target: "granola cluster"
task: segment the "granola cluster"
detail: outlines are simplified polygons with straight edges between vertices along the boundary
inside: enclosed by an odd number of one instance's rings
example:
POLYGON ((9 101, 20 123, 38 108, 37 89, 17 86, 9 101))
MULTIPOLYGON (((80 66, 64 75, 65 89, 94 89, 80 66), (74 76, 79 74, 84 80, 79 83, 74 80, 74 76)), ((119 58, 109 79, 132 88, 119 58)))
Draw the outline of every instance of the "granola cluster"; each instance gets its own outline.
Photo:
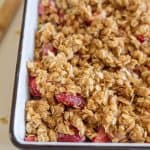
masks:
POLYGON ((35 43, 34 60, 28 63, 29 79, 29 89, 31 97, 26 106, 26 141, 61 142, 134 142, 150 143, 150 5, 149 1, 143 0, 40 0, 38 10, 39 18, 38 26, 35 38, 35 43))

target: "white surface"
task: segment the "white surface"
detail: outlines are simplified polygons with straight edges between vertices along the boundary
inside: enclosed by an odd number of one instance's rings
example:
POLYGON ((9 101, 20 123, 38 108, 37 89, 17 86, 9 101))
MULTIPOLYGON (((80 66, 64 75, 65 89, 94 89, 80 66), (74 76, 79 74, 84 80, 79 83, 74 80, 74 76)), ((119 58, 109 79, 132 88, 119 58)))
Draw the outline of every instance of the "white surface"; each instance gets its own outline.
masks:
MULTIPOLYGON (((11 105, 13 86, 14 78, 16 61, 18 48, 19 37, 20 36, 15 33, 20 29, 21 23, 22 14, 23 8, 23 3, 22 6, 16 16, 15 19, 9 29, 4 39, 0 45, 0 117, 6 117, 9 119, 11 105)), ((18 149, 14 147, 11 143, 9 139, 9 126, 8 124, 6 125, 0 125, 0 150, 15 150, 18 149)))
POLYGON ((34 40, 37 24, 37 16, 38 0, 28 0, 28 3, 26 11, 27 12, 25 16, 25 26, 23 35, 22 46, 21 60, 20 65, 20 71, 18 77, 18 88, 16 100, 15 118, 14 127, 14 135, 16 139, 19 143, 24 143, 25 129, 25 118, 24 120, 25 112, 25 104, 28 99, 28 81, 27 83, 28 75, 27 68, 26 66, 28 61, 32 60, 33 56, 34 44, 35 43, 34 40), (35 11, 30 11, 33 10, 35 11))

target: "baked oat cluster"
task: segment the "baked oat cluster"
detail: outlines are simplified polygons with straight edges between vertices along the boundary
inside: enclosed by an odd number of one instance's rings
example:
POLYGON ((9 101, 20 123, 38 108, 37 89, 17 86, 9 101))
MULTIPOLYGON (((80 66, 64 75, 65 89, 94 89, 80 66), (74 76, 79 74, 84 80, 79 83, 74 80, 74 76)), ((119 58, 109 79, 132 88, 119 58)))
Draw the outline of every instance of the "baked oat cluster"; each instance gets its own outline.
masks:
POLYGON ((39 3, 38 14, 39 12, 39 21, 35 39, 34 61, 28 63, 29 79, 29 87, 31 98, 26 105, 26 134, 25 141, 60 142, 134 142, 150 143, 150 1, 142 0, 41 0, 39 3))

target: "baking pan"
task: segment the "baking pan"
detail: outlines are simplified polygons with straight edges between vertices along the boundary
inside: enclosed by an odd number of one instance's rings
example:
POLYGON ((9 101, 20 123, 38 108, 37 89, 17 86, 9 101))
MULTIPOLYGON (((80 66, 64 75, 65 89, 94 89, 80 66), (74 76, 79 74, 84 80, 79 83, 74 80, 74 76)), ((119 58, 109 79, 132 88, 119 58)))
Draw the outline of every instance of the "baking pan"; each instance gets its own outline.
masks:
POLYGON ((34 41, 34 37, 36 29, 37 24, 38 10, 37 12, 38 4, 38 0, 26 0, 25 2, 23 19, 21 36, 19 49, 18 51, 18 55, 16 68, 16 72, 14 86, 12 104, 10 123, 10 137, 13 144, 22 149, 33 149, 31 150, 37 149, 41 150, 44 149, 51 150, 49 149, 56 150, 60 150, 58 149, 65 150, 80 150, 80 149, 84 150, 88 150, 93 149, 93 150, 108 149, 121 150, 125 149, 132 150, 150 149, 150 144, 138 143, 87 143, 89 142, 83 143, 64 143, 58 142, 60 143, 54 142, 26 142, 24 141, 25 131, 25 104, 28 99, 29 99, 28 86, 28 74, 26 66, 27 62, 33 59, 34 41))

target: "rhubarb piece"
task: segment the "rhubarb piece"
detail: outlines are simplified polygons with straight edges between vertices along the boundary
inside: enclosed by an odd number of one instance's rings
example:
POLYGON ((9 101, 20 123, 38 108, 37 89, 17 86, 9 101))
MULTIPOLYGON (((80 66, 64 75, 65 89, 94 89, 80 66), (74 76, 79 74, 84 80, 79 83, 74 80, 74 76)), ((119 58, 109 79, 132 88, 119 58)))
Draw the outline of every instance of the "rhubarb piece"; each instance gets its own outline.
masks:
POLYGON ((31 95, 35 97, 41 97, 41 95, 38 89, 37 90, 36 79, 35 77, 31 77, 30 75, 29 80, 29 90, 31 95))
POLYGON ((73 95, 66 93, 60 93, 55 95, 57 101, 64 104, 64 105, 69 106, 76 108, 82 108, 80 109, 84 108, 85 104, 85 101, 83 97, 79 95, 73 95))

